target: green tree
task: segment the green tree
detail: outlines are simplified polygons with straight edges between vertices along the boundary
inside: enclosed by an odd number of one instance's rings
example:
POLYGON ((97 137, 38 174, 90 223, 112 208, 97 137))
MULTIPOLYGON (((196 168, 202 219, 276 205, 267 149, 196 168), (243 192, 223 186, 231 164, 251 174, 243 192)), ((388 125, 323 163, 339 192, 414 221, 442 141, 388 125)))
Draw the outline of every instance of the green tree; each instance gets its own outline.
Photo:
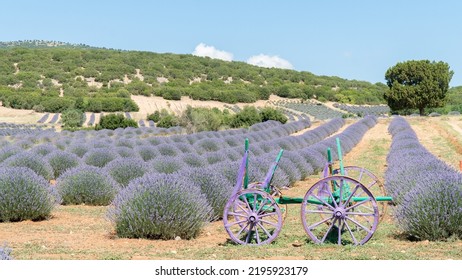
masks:
POLYGON ((280 110, 270 107, 265 107, 259 111, 263 123, 264 122, 269 120, 273 120, 278 121, 284 124, 285 123, 289 120, 288 119, 280 110))
POLYGON ((234 115, 231 121, 230 126, 234 128, 244 127, 248 127, 254 124, 261 122, 262 120, 261 116, 256 108, 252 106, 244 106, 243 110, 234 115))
POLYGON ((62 113, 62 122, 64 127, 69 127, 73 128, 82 126, 84 119, 84 115, 82 111, 74 109, 68 109, 62 113))
POLYGON ((95 125, 97 130, 104 129, 111 129, 131 127, 138 127, 138 126, 137 122, 132 119, 128 119, 123 116, 123 115, 119 113, 115 114, 111 113, 113 114, 104 115, 100 120, 99 124, 95 125))
POLYGON ((418 109, 420 114, 423 115, 426 107, 439 107, 444 105, 446 94, 449 88, 449 83, 453 75, 453 71, 451 71, 448 64, 444 62, 431 62, 428 60, 423 60, 415 61, 411 61, 401 62, 388 69, 385 76, 389 90, 384 93, 384 97, 387 102, 389 107, 393 110, 412 109, 418 109))

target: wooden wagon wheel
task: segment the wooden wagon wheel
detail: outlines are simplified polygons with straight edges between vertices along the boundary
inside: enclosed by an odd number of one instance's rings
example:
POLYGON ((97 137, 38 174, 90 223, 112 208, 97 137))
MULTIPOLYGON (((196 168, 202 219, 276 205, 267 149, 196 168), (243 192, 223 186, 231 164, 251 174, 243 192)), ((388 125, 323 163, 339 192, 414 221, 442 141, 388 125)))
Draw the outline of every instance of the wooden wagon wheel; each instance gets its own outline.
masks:
MULTIPOLYGON (((282 196, 282 192, 276 187, 272 185, 270 185, 269 188, 269 194, 274 198, 279 198, 282 196)), ((284 222, 287 216, 288 209, 288 205, 286 204, 278 204, 279 209, 280 208, 282 215, 283 222, 284 222)), ((264 189, 263 182, 254 182, 248 185, 248 189, 254 188, 257 189, 264 191, 267 191, 265 190, 264 189)))
MULTIPOLYGON (((386 196, 386 191, 383 184, 376 175, 375 176, 372 172, 365 168, 357 166, 344 166, 344 175, 355 179, 363 184, 375 197, 382 196, 386 196)), ((379 222, 381 222, 385 216, 387 210, 388 202, 383 202, 378 204, 379 210, 379 222)), ((332 171, 334 175, 340 175, 340 169, 336 169, 332 171)), ((356 196, 361 196, 365 194, 360 193, 356 196)))
POLYGON ((308 190, 303 199, 301 211, 302 224, 309 237, 317 244, 329 242, 341 245, 349 244, 358 245, 363 245, 371 238, 377 227, 379 220, 379 215, 377 203, 371 192, 360 182, 352 178, 343 176, 335 175, 321 179, 308 190), (331 186, 336 186, 339 192, 333 192, 331 186))
POLYGON ((282 215, 279 206, 271 195, 263 191, 256 189, 246 189, 238 192, 232 196, 225 207, 223 218, 224 226, 230 237, 233 241, 239 244, 252 245, 261 245, 271 243, 278 235, 282 227, 282 215))

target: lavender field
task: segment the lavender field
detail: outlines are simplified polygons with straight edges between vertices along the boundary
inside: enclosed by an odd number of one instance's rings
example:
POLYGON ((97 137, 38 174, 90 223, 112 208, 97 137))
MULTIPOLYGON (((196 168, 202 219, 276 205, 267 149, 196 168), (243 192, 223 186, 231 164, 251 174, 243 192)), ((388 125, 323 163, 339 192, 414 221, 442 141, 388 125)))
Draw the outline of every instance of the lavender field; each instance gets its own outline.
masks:
MULTIPOLYGON (((426 177, 410 170, 408 175, 398 172, 409 167, 393 161, 413 163, 402 158, 403 154, 395 147, 413 147, 417 145, 407 140, 401 146, 396 143, 394 129, 402 119, 380 119, 369 117, 356 120, 335 119, 311 124, 309 120, 293 121, 283 125, 275 122, 266 122, 244 129, 186 134, 179 128, 163 129, 148 127, 97 131, 57 132, 36 127, 6 126, 2 129, 0 157, 0 182, 2 189, 8 189, 0 201, 0 242, 5 242, 12 249, 10 254, 17 259, 153 259, 160 258, 189 259, 245 259, 255 254, 259 258, 271 258, 270 253, 281 258, 328 259, 409 259, 462 258, 459 253, 434 240, 451 239, 452 247, 459 247, 458 233, 444 228, 445 238, 434 238, 424 235, 418 243, 408 236, 420 237, 410 227, 414 221, 406 220, 408 203, 401 203, 417 197, 424 199, 425 192, 417 190, 408 195, 398 189, 411 186, 406 181, 426 177), (316 246, 309 241, 301 226, 299 205, 290 205, 282 233, 274 243, 263 248, 250 249, 229 243, 221 221, 224 205, 230 196, 244 148, 244 138, 250 141, 250 181, 260 181, 280 149, 286 150, 272 182, 290 196, 302 196, 311 185, 318 180, 320 171, 326 162, 326 148, 335 146, 335 137, 340 137, 347 164, 363 166, 371 170, 386 182, 387 191, 396 198, 396 206, 391 208, 371 241, 366 245, 350 251, 332 245, 316 246), (383 249, 384 244, 391 244, 391 249, 383 249)), ((443 168, 438 174, 451 173, 457 179, 457 145, 446 142, 432 127, 437 125, 462 143, 462 137, 452 126, 462 124, 458 117, 448 119, 409 119, 409 125, 415 129, 418 145, 424 145, 427 153, 439 159, 443 168)), ((420 206, 428 212, 429 203, 425 202, 423 206, 416 202, 411 208, 417 212, 420 206)), ((440 190, 436 196, 443 200, 446 193, 440 190)))

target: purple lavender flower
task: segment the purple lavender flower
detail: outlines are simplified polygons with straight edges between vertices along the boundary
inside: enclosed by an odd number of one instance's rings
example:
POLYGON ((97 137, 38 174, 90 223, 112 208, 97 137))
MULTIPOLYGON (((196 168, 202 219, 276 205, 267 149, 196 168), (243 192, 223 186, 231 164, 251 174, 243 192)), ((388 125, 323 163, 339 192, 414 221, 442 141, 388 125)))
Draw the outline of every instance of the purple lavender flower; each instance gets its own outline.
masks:
POLYGON ((199 234, 203 227, 210 219, 212 211, 206 197, 197 186, 191 185, 190 180, 177 174, 147 174, 144 176, 134 180, 124 189, 115 198, 108 211, 108 217, 114 223, 116 232, 119 237, 158 239, 173 239, 178 236, 184 239, 190 239, 195 237, 199 234))
POLYGON ((100 168, 92 166, 80 166, 69 170, 59 177, 56 184, 56 187, 63 200, 64 205, 72 204, 105 205, 109 205, 119 190, 117 183, 111 177, 107 172, 100 168))
POLYGON ((59 195, 55 191, 43 177, 39 176, 30 169, 23 167, 0 167, 0 221, 41 220, 50 217, 51 212, 60 201, 59 195))

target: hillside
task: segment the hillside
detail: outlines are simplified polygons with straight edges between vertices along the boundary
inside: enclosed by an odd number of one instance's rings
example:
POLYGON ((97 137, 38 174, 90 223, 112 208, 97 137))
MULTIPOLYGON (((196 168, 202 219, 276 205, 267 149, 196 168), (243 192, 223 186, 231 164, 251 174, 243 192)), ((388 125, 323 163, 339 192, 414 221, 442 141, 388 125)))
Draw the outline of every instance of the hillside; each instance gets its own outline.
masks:
POLYGON ((130 95, 159 96, 169 100, 180 100, 183 95, 195 100, 205 100, 220 101, 232 104, 239 102, 252 103, 258 100, 267 100, 272 93, 281 97, 310 99, 314 98, 320 101, 329 101, 358 104, 374 104, 383 103, 382 96, 387 87, 382 83, 372 84, 368 82, 344 79, 336 77, 317 76, 309 72, 259 67, 242 62, 230 62, 184 54, 159 53, 95 48, 89 46, 46 41, 20 41, 14 42, 0 43, 0 98, 5 106, 20 109, 33 109, 37 111, 58 112, 73 106, 79 106, 86 111, 138 111, 137 107, 130 99, 130 95))

